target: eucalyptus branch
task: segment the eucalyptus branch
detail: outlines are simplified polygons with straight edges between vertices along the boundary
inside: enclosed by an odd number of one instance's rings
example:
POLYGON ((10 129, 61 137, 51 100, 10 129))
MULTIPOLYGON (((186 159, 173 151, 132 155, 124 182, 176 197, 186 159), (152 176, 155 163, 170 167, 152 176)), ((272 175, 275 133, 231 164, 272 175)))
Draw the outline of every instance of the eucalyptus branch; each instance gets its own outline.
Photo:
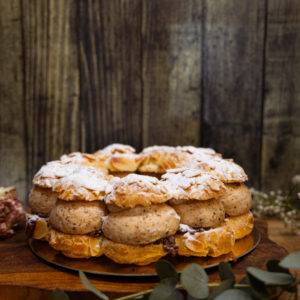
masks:
MULTIPOLYGON (((173 265, 169 261, 161 260, 156 263, 156 269, 160 282, 154 288, 114 299, 121 300, 131 299, 145 295, 150 295, 149 300, 160 299, 183 299, 180 291, 184 290, 192 297, 198 299, 223 299, 227 300, 236 299, 266 299, 268 300, 277 299, 285 290, 297 297, 297 285, 300 284, 300 279, 294 278, 289 271, 289 268, 300 268, 300 251, 287 255, 282 261, 272 260, 267 263, 267 271, 252 267, 247 267, 247 276, 242 279, 240 283, 237 283, 229 262, 221 262, 219 265, 219 271, 222 281, 219 283, 208 283, 209 279, 204 269, 199 264, 190 264, 182 270, 180 276, 173 265), (275 294, 269 294, 269 287, 281 289, 275 294), (181 283, 178 283, 179 279, 181 283)), ((86 287, 101 299, 108 300, 108 296, 97 290, 91 283, 82 271, 79 271, 80 278, 86 287)), ((59 289, 55 289, 51 294, 50 300, 69 300, 68 295, 59 289)))

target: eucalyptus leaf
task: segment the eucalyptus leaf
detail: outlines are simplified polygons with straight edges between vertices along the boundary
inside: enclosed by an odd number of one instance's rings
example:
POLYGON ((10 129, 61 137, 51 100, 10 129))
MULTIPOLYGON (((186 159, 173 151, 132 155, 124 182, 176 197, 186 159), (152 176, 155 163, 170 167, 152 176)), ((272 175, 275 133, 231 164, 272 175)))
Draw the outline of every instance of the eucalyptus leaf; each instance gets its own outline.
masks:
POLYGON ((105 300, 109 300, 109 298, 104 294, 95 288, 88 279, 84 273, 80 269, 79 274, 79 276, 82 282, 85 286, 88 289, 97 296, 101 299, 105 300))
POLYGON ((256 299, 250 295, 246 293, 242 290, 238 289, 230 289, 225 291, 216 297, 215 300, 251 300, 256 299))
POLYGON ((212 300, 215 299, 215 298, 226 290, 233 288, 233 287, 235 283, 235 279, 233 278, 228 278, 230 279, 226 279, 221 282, 220 285, 211 292, 208 298, 208 300, 212 300))
POLYGON ((187 296, 187 300, 198 300, 198 298, 194 298, 194 297, 188 294, 187 296))
POLYGON ((172 295, 175 290, 177 281, 173 278, 166 278, 162 280, 161 281, 153 290, 149 298, 149 300, 167 300, 172 295))
POLYGON ((269 260, 266 265, 268 270, 268 271, 273 272, 277 272, 290 274, 289 270, 286 268, 284 268, 279 265, 280 261, 278 260, 269 260))
POLYGON ((184 296, 183 295, 179 290, 176 290, 171 294, 172 295, 165 300, 184 300, 184 296))
POLYGON ((292 253, 286 256, 279 264, 280 267, 287 268, 300 268, 300 251, 299 251, 292 253))
POLYGON ((230 263, 226 262, 221 262, 219 265, 219 269, 220 277, 222 281, 228 279, 233 279, 235 283, 235 276, 232 270, 230 263))
POLYGON ((174 266, 169 262, 165 260, 160 260, 155 263, 156 271, 161 281, 162 280, 166 278, 172 278, 176 279, 177 282, 178 280, 178 274, 174 266))
POLYGON ((58 288, 57 288, 51 292, 50 296, 50 300, 69 300, 69 296, 62 290, 58 288))
MULTIPOLYGON (((289 274, 291 275, 288 269, 286 268, 284 268, 279 265, 280 261, 278 260, 270 260, 269 262, 268 260, 267 267, 268 271, 273 272, 279 272, 289 274)), ((283 286, 283 289, 289 292, 295 293, 297 291, 297 287, 295 284, 296 281, 294 277, 292 284, 291 282, 291 284, 287 286, 283 286)))
POLYGON ((271 272, 266 271, 253 267, 248 267, 247 269, 247 273, 250 274, 257 279, 263 282, 276 285, 288 285, 293 281, 293 277, 290 275, 285 273, 271 272))
POLYGON ((190 264, 181 272, 181 276, 180 278, 183 285, 187 292, 192 296, 199 299, 207 298, 209 294, 209 289, 207 285, 208 281, 208 277, 205 271, 200 265, 196 264, 190 264))
POLYGON ((238 287, 236 288, 241 289, 245 292, 252 295, 253 293, 250 287, 250 285, 249 281, 247 277, 248 276, 243 277, 239 282, 239 284, 245 284, 249 285, 249 287, 238 287))
MULTIPOLYGON (((251 287, 251 294, 252 294, 258 298, 260 299, 264 299, 269 297, 269 294, 264 283, 259 280, 251 275, 249 272, 247 275, 247 280, 251 287)), ((246 289, 248 290, 243 292, 247 292, 250 290, 246 289)))

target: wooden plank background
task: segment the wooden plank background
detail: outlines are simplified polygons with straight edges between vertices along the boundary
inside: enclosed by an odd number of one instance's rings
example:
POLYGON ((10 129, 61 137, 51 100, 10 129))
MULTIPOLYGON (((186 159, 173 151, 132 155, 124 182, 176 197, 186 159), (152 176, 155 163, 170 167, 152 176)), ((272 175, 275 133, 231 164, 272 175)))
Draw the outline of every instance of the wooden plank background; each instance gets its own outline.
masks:
POLYGON ((0 185, 17 185, 21 198, 25 201, 34 174, 45 162, 59 158, 61 154, 75 151, 92 152, 113 142, 128 143, 140 150, 146 146, 155 144, 209 146, 234 159, 244 167, 249 176, 249 185, 266 190, 287 187, 292 177, 300 171, 300 2, 296 0, 249 0, 245 1, 231 0, 129 0, 80 0, 10 1, 0 0, 0 185))

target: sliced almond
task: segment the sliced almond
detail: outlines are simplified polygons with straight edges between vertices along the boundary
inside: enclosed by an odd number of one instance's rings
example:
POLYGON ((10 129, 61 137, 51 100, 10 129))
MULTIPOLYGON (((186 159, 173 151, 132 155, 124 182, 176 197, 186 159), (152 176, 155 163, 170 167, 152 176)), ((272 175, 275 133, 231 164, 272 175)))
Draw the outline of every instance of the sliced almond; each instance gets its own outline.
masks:
POLYGON ((42 218, 41 218, 36 221, 35 231, 34 229, 33 238, 36 239, 46 239, 49 233, 48 226, 46 219, 42 218))

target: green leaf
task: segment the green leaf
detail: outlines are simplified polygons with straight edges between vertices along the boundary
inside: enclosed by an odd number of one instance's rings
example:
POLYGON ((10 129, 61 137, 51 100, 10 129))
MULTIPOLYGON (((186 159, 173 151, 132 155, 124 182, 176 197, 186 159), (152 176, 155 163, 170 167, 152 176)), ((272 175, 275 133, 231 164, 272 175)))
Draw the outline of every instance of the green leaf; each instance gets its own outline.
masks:
POLYGON ((176 290, 171 294, 172 295, 165 300, 184 300, 184 296, 183 295, 179 290, 176 290))
POLYGON ((279 264, 280 267, 287 268, 300 268, 300 251, 299 251, 292 253, 286 256, 279 264))
POLYGON ((149 300, 166 300, 172 295, 175 290, 177 281, 173 278, 166 278, 162 280, 161 281, 153 290, 149 298, 149 300))
POLYGON ((252 275, 254 277, 262 282, 263 282, 276 285, 288 285, 293 281, 293 277, 290 275, 285 273, 271 272, 266 271, 253 267, 248 267, 247 269, 247 273, 252 275))
POLYGON ((235 283, 235 279, 231 278, 223 280, 219 286, 211 292, 208 298, 208 300, 210 300, 215 299, 215 298, 226 290, 233 288, 233 287, 235 283))
POLYGON ((84 273, 80 269, 79 274, 79 276, 82 282, 85 286, 88 289, 97 296, 101 299, 105 300, 109 300, 109 298, 104 294, 95 288, 90 282, 84 273))
POLYGON ((176 279, 177 282, 178 280, 178 274, 174 266, 169 262, 165 260, 160 260, 155 263, 156 271, 161 281, 162 280, 166 278, 172 278, 176 279))
MULTIPOLYGON (((268 260, 267 267, 268 271, 273 272, 279 272, 289 274, 291 275, 288 269, 284 268, 280 266, 279 265, 280 261, 278 260, 270 260, 269 262, 268 260)), ((296 280, 295 277, 290 285, 284 286, 283 285, 283 289, 289 292, 295 293, 297 290, 297 288, 295 284, 296 280)))
POLYGON ((57 288, 51 292, 50 296, 50 300, 69 300, 69 296, 62 290, 58 288, 57 288))
POLYGON ((217 300, 253 300, 254 298, 250 295, 239 289, 229 289, 222 293, 214 299, 217 300))
POLYGON ((277 272, 290 274, 289 270, 286 268, 284 268, 279 265, 280 261, 278 260, 270 260, 268 261, 266 266, 267 266, 268 271, 273 272, 277 272))
POLYGON ((230 263, 226 262, 221 262, 219 265, 219 269, 220 277, 222 281, 228 279, 233 279, 235 283, 235 276, 232 270, 230 263))
MULTIPOLYGON (((262 299, 268 298, 269 294, 264 283, 259 280, 248 273, 247 276, 247 280, 251 287, 251 294, 252 294, 257 297, 257 298, 262 299)), ((248 288, 247 290, 243 292, 249 292, 248 288)))
POLYGON ((209 293, 209 289, 207 285, 208 281, 208 277, 205 271, 200 265, 196 264, 190 264, 182 271, 181 276, 181 281, 184 287, 189 294, 195 298, 201 299, 206 298, 208 297, 209 293))

